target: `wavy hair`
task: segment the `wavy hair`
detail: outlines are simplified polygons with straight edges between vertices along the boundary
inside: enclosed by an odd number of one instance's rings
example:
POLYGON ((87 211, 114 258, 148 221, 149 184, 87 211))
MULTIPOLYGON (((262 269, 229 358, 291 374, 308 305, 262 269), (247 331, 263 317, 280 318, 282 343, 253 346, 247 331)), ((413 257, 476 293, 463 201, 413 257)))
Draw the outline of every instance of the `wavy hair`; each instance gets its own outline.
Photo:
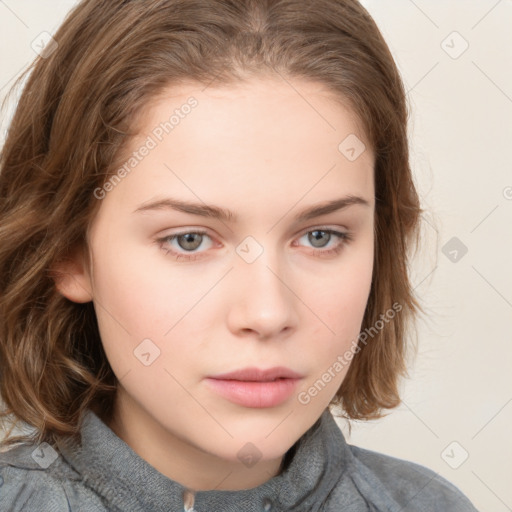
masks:
POLYGON ((93 192, 115 174, 122 150, 135 132, 136 121, 149 101, 171 85, 189 82, 224 85, 269 75, 310 80, 324 84, 342 103, 351 107, 361 121, 375 155, 374 177, 376 193, 374 275, 362 325, 364 332, 376 326, 384 313, 399 303, 401 311, 367 342, 360 343, 343 383, 330 404, 342 408, 347 419, 372 419, 399 404, 399 380, 407 374, 406 355, 410 342, 409 329, 421 308, 409 281, 408 266, 411 245, 417 246, 421 211, 410 168, 407 129, 409 112, 403 82, 389 49, 373 19, 357 0, 83 0, 70 12, 54 36, 57 45, 36 59, 14 85, 26 79, 0 155, 0 393, 4 403, 0 418, 4 425, 22 421, 35 429, 32 434, 4 438, 4 445, 26 440, 53 443, 60 436, 79 437, 80 419, 89 407, 105 421, 110 421, 117 383, 104 352, 92 303, 75 304, 58 293, 52 269, 78 249, 86 249, 86 232, 100 205, 93 192))

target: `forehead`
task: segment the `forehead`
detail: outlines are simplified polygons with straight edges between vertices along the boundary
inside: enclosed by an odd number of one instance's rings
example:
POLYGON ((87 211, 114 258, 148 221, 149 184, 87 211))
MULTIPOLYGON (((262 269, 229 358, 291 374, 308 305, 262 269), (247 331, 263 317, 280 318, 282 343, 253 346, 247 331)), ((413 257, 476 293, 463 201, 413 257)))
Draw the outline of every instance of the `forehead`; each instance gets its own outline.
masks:
POLYGON ((214 87, 191 83, 168 88, 148 102, 137 121, 137 134, 129 143, 123 156, 125 165, 133 160, 129 175, 107 199, 121 198, 132 205, 139 204, 167 191, 173 196, 221 204, 254 206, 259 208, 274 198, 280 201, 281 207, 290 206, 306 195, 312 200, 325 200, 326 193, 332 192, 332 198, 348 193, 356 195, 373 195, 373 153, 362 130, 360 121, 350 108, 337 98, 321 84, 298 80, 267 79, 214 87), (149 144, 150 150, 135 162, 133 155, 149 144), (355 160, 346 151, 348 146, 354 146, 359 154, 355 160))
MULTIPOLYGON (((252 126, 259 135, 279 133, 282 141, 302 135, 310 136, 314 132, 320 136, 322 132, 333 135, 337 132, 352 131, 362 140, 366 139, 363 124, 351 108, 348 100, 328 89, 324 84, 303 79, 286 79, 272 76, 224 85, 206 85, 193 82, 167 87, 157 95, 148 100, 134 121, 140 136, 144 136, 164 121, 169 119, 175 111, 179 112, 190 98, 194 99, 198 106, 193 109, 194 124, 199 128, 214 130, 222 125, 225 130, 230 127, 247 130, 252 126)), ((227 135, 225 131, 218 132, 218 136, 227 135)))

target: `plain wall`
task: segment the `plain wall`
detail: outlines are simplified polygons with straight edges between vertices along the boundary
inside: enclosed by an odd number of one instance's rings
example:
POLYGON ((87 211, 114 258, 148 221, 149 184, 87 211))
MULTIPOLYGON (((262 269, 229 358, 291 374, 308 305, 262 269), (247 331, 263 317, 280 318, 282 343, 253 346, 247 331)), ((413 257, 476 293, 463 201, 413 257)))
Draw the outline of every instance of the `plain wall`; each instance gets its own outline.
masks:
MULTIPOLYGON (((410 378, 403 382, 403 404, 383 419, 366 423, 354 422, 350 437, 344 421, 339 422, 350 443, 426 465, 458 486, 481 511, 512 511, 512 444, 510 437, 512 418, 512 242, 512 161, 509 151, 512 140, 512 1, 436 0, 366 0, 362 2, 372 14, 387 41, 403 76, 412 110, 410 126, 411 160, 425 211, 423 250, 411 268, 414 284, 428 315, 418 323, 418 355, 410 367, 410 378)), ((31 45, 44 30, 53 34, 75 1, 7 0, 0 2, 0 100, 16 78, 36 55, 31 45)), ((2 137, 7 124, 5 117, 1 129, 2 137)))

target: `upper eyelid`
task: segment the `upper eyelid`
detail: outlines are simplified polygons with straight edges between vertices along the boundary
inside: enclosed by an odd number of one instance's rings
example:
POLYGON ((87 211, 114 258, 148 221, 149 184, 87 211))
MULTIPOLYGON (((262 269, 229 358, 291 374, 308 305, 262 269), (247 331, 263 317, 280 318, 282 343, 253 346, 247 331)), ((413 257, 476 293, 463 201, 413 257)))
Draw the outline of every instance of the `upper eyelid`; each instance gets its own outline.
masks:
MULTIPOLYGON (((193 233, 200 233, 205 234, 214 238, 216 236, 211 234, 211 230, 209 228, 199 227, 192 227, 186 228, 162 236, 161 238, 176 236, 193 233)), ((336 231, 349 232, 350 230, 345 227, 336 226, 324 224, 325 225, 316 225, 297 231, 299 232, 293 236, 298 236, 315 230, 336 231)))

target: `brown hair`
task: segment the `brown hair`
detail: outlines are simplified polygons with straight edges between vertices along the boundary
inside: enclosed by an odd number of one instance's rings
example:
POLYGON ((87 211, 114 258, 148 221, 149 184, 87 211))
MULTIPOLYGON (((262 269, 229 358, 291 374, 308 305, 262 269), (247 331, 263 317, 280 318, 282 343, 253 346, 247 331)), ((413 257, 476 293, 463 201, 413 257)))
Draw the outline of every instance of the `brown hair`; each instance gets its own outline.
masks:
MULTIPOLYGON (((86 246, 86 232, 101 203, 93 195, 116 171, 118 159, 145 104, 172 84, 192 82, 222 85, 264 75, 301 78, 321 83, 359 116, 375 155, 375 187, 376 193, 374 274, 362 330, 374 329, 384 313, 398 304, 402 310, 366 343, 360 343, 346 376, 331 405, 342 405, 347 419, 373 419, 399 404, 398 381, 406 372, 405 356, 410 322, 421 309, 411 287, 407 271, 410 245, 418 240, 420 208, 409 165, 407 133, 408 114, 405 91, 392 55, 372 18, 356 0, 83 0, 73 9, 54 36, 59 48, 35 60, 9 129, 0 158, 0 392, 5 405, 0 420, 18 418, 35 428, 31 440, 53 442, 60 436, 78 436, 81 417, 87 407, 109 422, 117 383, 103 350, 92 302, 82 304, 70 302, 56 290, 53 266, 86 246)), ((28 438, 6 437, 5 445, 28 438)))

